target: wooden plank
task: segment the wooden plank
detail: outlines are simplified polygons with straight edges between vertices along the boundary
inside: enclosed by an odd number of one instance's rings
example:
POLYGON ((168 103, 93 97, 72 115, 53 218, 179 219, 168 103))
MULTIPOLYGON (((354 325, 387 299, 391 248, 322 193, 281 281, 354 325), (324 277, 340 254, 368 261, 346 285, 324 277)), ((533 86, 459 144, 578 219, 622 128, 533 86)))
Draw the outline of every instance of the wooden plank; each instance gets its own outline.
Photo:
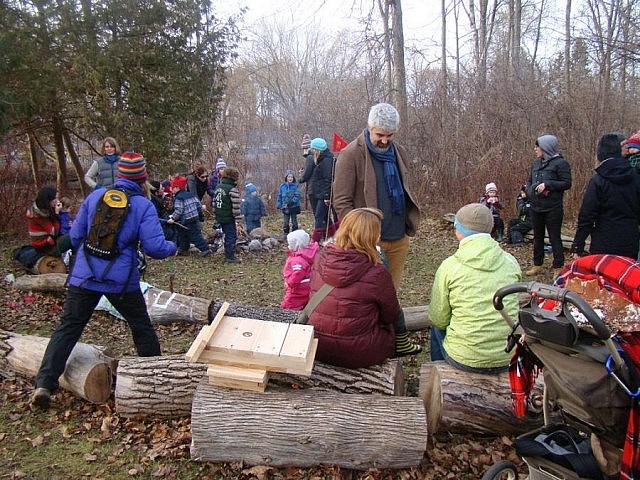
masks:
POLYGON ((307 375, 310 349, 313 343, 313 327, 264 321, 239 317, 225 317, 218 330, 200 355, 200 360, 210 363, 251 367, 261 367, 272 371, 287 372, 300 372, 307 375))
POLYGON ((207 369, 208 383, 212 385, 235 389, 239 389, 257 392, 264 392, 266 388, 268 380, 268 372, 264 370, 222 366, 216 365, 212 365, 207 369))
POLYGON ((314 364, 316 351, 317 351, 318 339, 314 338, 312 340, 312 345, 309 351, 307 358, 307 362, 303 370, 293 369, 288 369, 284 372, 279 373, 284 373, 305 376, 311 376, 314 364))
POLYGON ((227 310, 230 305, 228 302, 224 302, 211 324, 202 328, 195 340, 185 355, 186 360, 190 362, 197 362, 202 353, 205 349, 226 313, 227 310))

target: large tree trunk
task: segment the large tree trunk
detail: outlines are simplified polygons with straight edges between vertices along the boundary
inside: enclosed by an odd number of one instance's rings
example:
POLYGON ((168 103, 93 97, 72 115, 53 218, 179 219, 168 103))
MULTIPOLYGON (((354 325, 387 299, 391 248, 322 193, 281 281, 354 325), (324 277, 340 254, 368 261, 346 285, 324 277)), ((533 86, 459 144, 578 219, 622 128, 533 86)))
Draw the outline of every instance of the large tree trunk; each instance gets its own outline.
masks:
MULTIPOLYGON (((82 398, 94 403, 105 403, 111 395, 113 373, 115 369, 115 360, 106 356, 97 347, 82 343, 77 343, 69 358, 64 372, 60 379, 60 387, 70 391, 82 398)), ((9 377, 15 372, 31 378, 35 378, 50 339, 36 336, 18 334, 0 330, 0 376, 9 377)))
MULTIPOLYGON (((212 302, 206 299, 178 294, 151 287, 144 295, 152 323, 162 324, 183 321, 200 324, 208 323, 216 314, 223 302, 212 302)), ((231 316, 283 322, 294 322, 299 312, 273 307, 266 307, 238 304, 232 304, 227 311, 227 315, 231 316)), ((41 275, 25 275, 17 277, 14 285, 17 289, 27 291, 52 291, 61 292, 65 290, 65 283, 67 276, 63 274, 45 274, 41 275)), ((412 331, 425 329, 430 326, 428 315, 428 306, 404 307, 405 320, 408 330, 412 331)))
MULTIPOLYGON (((121 360, 118 365, 115 394, 116 411, 123 416, 147 415, 162 416, 186 416, 190 414, 193 396, 197 386, 206 375, 208 364, 187 362, 182 354, 158 357, 128 357, 121 360)), ((370 393, 399 396, 404 394, 404 376, 401 363, 398 359, 391 359, 380 365, 361 369, 346 369, 315 362, 311 377, 277 373, 270 373, 269 390, 278 386, 299 389, 312 388, 322 390, 331 390, 349 393, 370 393)))
POLYGON ((353 469, 384 468, 405 468, 419 465, 426 449, 427 437, 426 414, 419 398, 336 393, 324 391, 299 391, 295 390, 258 393, 224 389, 203 383, 198 386, 194 397, 191 418, 192 443, 191 450, 192 458, 198 461, 225 462, 241 461, 250 465, 263 465, 307 467, 328 464, 353 469))
MULTIPOLYGON (((490 435, 518 435, 543 425, 542 413, 520 419, 512 413, 511 390, 507 373, 489 375, 466 372, 452 367, 444 362, 430 362, 422 364, 420 372, 420 395, 423 399, 429 426, 429 432, 433 434, 440 430, 459 433, 468 433, 490 435)), ((536 393, 542 394, 541 384, 537 382, 536 393)))

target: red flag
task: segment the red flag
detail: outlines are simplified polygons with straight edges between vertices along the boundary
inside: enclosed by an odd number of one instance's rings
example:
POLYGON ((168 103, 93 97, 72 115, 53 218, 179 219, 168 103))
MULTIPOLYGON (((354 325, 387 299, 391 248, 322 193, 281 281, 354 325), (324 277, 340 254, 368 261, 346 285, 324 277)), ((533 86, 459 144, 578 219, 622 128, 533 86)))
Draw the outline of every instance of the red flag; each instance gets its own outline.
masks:
POLYGON ((334 132, 333 137, 333 147, 332 149, 334 153, 337 153, 341 151, 348 144, 341 136, 334 132))

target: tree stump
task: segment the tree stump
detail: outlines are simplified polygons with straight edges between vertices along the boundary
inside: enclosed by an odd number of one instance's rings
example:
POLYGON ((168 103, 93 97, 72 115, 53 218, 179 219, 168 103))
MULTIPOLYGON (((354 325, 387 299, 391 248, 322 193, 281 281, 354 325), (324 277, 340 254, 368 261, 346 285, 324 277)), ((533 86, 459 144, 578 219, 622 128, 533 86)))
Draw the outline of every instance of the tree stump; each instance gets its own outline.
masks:
MULTIPOLYGON (((517 418, 512 411, 511 390, 507 373, 495 374, 482 374, 466 372, 455 368, 442 361, 424 363, 420 368, 420 392, 427 414, 429 432, 433 434, 440 430, 458 433, 467 433, 493 435, 517 435, 535 429, 543 424, 542 413, 523 418, 517 418)), ((541 378, 536 384, 535 393, 542 394, 541 378)))
MULTIPOLYGON (((110 398, 113 374, 115 370, 115 360, 104 355, 98 347, 82 343, 77 343, 68 360, 63 375, 59 378, 60 387, 72 392, 76 395, 93 403, 104 403, 110 398)), ((49 341, 48 338, 26 335, 22 335, 5 331, 0 331, 0 354, 3 358, 0 362, 1 376, 12 376, 8 369, 33 379, 37 373, 49 341)))
POLYGON ((198 386, 194 397, 191 418, 192 441, 191 452, 192 458, 198 461, 225 462, 241 461, 250 465, 263 465, 308 467, 323 464, 353 469, 386 468, 405 468, 419 465, 426 449, 427 439, 426 415, 420 398, 353 394, 324 391, 270 391, 259 393, 224 389, 203 383, 198 386))
MULTIPOLYGON (((117 371, 115 395, 115 410, 121 415, 129 417, 139 415, 170 416, 188 416, 191 412, 192 400, 197 386, 206 375, 208 364, 187 362, 182 354, 157 357, 127 357, 120 360, 117 371)), ((404 378, 401 361, 397 359, 391 359, 380 365, 362 369, 346 369, 315 362, 313 371, 310 377, 278 373, 271 373, 268 389, 278 387, 300 389, 314 388, 320 390, 331 390, 349 393, 369 393, 398 396, 404 394, 404 378)))

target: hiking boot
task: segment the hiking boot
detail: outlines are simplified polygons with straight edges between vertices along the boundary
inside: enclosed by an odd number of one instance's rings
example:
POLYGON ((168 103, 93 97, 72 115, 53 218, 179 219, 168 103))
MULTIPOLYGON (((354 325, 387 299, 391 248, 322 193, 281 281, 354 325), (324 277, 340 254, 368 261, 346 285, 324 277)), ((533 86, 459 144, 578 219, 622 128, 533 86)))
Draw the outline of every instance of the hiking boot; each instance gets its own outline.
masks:
POLYGON ((414 355, 418 354, 422 352, 422 347, 416 344, 410 343, 408 331, 404 333, 396 335, 396 339, 395 352, 394 357, 401 357, 410 355, 414 355))
POLYGON ((241 263, 241 260, 235 257, 231 257, 233 258, 225 258, 225 263, 237 264, 241 263))
POLYGON ((42 387, 38 387, 35 391, 31 399, 31 404, 41 409, 48 409, 50 405, 51 401, 51 393, 49 389, 42 387))
POLYGON ((535 265, 525 272, 525 275, 530 276, 538 275, 538 274, 542 273, 544 267, 535 265))

